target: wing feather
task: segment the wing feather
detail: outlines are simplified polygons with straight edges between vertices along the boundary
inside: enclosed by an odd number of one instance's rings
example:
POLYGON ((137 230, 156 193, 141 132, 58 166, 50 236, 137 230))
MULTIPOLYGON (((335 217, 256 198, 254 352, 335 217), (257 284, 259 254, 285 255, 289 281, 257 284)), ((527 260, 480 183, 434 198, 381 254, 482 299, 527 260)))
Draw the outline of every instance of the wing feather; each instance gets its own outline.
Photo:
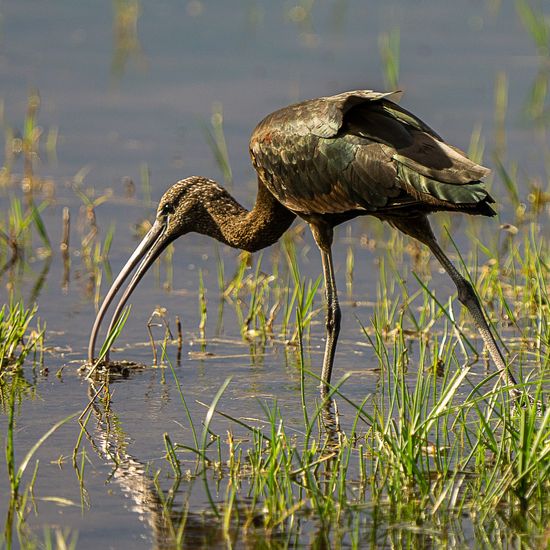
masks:
POLYGON ((257 126, 251 138, 250 149, 253 163, 262 180, 282 204, 299 213, 338 213, 360 209, 373 212, 414 204, 437 205, 442 208, 453 209, 492 201, 480 180, 490 173, 488 169, 468 159, 462 151, 445 143, 441 137, 416 116, 387 99, 396 96, 398 92, 380 93, 368 90, 348 92, 335 96, 306 101, 283 109, 268 116, 257 126))

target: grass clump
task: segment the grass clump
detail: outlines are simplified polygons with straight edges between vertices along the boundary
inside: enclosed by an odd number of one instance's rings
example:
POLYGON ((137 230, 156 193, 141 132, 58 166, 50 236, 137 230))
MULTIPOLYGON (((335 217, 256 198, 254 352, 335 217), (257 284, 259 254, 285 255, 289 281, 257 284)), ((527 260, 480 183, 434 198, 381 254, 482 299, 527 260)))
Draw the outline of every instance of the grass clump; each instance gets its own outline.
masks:
MULTIPOLYGON (((550 481, 550 412, 536 406, 546 401, 549 380, 548 299, 548 243, 526 223, 517 236, 508 236, 497 254, 479 244, 468 256, 457 256, 460 267, 470 274, 495 329, 503 334, 512 368, 520 374, 520 390, 527 387, 534 401, 515 408, 496 373, 491 374, 476 347, 478 335, 470 329, 471 319, 454 311, 452 298, 441 302, 426 281, 426 272, 416 278, 418 288, 412 293, 394 264, 394 255, 380 261, 378 296, 370 322, 360 326, 373 359, 369 363, 378 376, 376 387, 360 401, 347 391, 346 376, 332 387, 331 399, 314 401, 303 389, 315 374, 308 372, 303 357, 306 332, 318 283, 300 277, 294 256, 289 253, 289 279, 295 286, 281 294, 280 276, 259 293, 252 292, 251 303, 259 304, 266 295, 275 301, 281 295, 296 314, 296 363, 301 373, 300 381, 303 415, 287 414, 276 400, 262 401, 258 419, 225 413, 222 393, 230 382, 226 381, 209 407, 203 438, 171 444, 167 454, 173 476, 193 493, 194 479, 211 492, 205 506, 221 538, 233 541, 283 540, 290 545, 319 544, 357 548, 375 540, 375 546, 445 544, 470 538, 472 527, 476 541, 498 549, 526 541, 543 548, 548 516, 550 481), (225 438, 217 427, 217 418, 230 423, 225 438)), ((187 420, 194 433, 193 420, 186 405, 187 420)), ((185 540, 186 531, 183 527, 178 540, 185 540)), ((274 302, 265 301, 264 312, 274 302)), ((182 507, 189 511, 189 500, 182 507)))
POLYGON ((0 310, 0 377, 8 370, 15 370, 21 367, 28 355, 32 352, 36 361, 37 356, 42 357, 45 326, 38 321, 35 328, 30 331, 30 325, 37 311, 37 305, 29 309, 24 306, 22 302, 4 304, 0 310))
POLYGON ((350 538, 359 541, 372 536, 388 544, 398 529, 402 536, 411 536, 405 525, 417 525, 416 538, 428 537, 444 542, 447 536, 462 538, 472 522, 497 548, 503 545, 493 527, 502 516, 519 509, 525 514, 524 536, 541 538, 546 524, 550 483, 550 413, 540 417, 534 407, 515 412, 508 407, 507 395, 490 376, 463 392, 471 369, 456 369, 456 358, 444 365, 439 373, 431 369, 432 355, 427 351, 414 380, 401 367, 402 350, 399 344, 385 354, 390 360, 379 394, 357 403, 346 397, 345 385, 333 388, 346 424, 342 429, 337 411, 327 402, 310 403, 302 426, 286 418, 276 401, 262 403, 263 417, 254 421, 223 412, 221 394, 230 381, 225 381, 208 410, 202 439, 194 444, 171 445, 168 460, 176 477, 187 471, 185 483, 193 484, 183 452, 199 456, 194 472, 204 486, 216 491, 217 499, 209 492, 210 510, 227 537, 235 542, 235 537, 277 539, 288 536, 297 543, 305 543, 314 526, 321 526, 328 543, 339 545, 350 538), (214 415, 233 422, 226 439, 215 432, 214 415))

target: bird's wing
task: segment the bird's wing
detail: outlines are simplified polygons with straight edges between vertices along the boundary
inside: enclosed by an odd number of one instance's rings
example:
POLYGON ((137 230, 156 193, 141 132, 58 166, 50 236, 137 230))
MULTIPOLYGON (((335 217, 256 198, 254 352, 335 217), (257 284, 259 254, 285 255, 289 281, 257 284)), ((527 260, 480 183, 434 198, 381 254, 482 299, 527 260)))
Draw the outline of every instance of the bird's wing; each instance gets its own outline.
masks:
POLYGON ((493 202, 480 180, 490 174, 490 170, 470 160, 461 150, 448 144, 438 135, 414 115, 391 102, 383 100, 368 106, 361 105, 347 113, 342 130, 346 133, 381 142, 392 149, 391 155, 396 167, 399 180, 405 191, 428 203, 440 201, 452 204, 475 204, 481 201, 493 202))
POLYGON ((445 143, 442 138, 416 116, 387 99, 390 94, 379 94, 369 91, 355 91, 328 98, 307 101, 275 112, 259 124, 251 139, 251 155, 255 167, 270 190, 285 206, 297 212, 310 213, 340 213, 356 209, 375 211, 422 203, 442 206, 473 205, 481 201, 493 201, 479 180, 488 174, 489 170, 471 161, 459 150, 445 143))
POLYGON ((378 92, 371 90, 357 90, 346 92, 336 95, 303 102, 292 107, 296 108, 296 120, 299 120, 307 129, 312 134, 318 137, 327 138, 336 136, 342 127, 344 116, 351 109, 356 106, 390 97, 397 100, 401 97, 401 91, 383 92, 378 92))

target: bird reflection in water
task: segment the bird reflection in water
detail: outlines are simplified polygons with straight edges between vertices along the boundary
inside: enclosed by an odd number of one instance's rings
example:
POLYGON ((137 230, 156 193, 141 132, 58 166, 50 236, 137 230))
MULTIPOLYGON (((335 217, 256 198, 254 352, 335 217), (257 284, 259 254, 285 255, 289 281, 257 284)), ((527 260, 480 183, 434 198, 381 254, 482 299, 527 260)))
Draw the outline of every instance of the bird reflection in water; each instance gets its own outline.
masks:
MULTIPOLYGON (((117 415, 112 406, 109 385, 103 382, 98 388, 93 382, 88 386, 89 405, 81 415, 81 427, 90 446, 103 463, 112 468, 108 476, 109 484, 118 486, 123 495, 132 502, 130 509, 148 526, 154 549, 183 548, 207 548, 231 545, 237 542, 242 526, 238 523, 251 521, 250 503, 244 502, 242 511, 231 515, 237 523, 228 526, 201 501, 204 497, 201 487, 196 491, 195 483, 208 483, 208 472, 202 471, 210 461, 203 462, 198 457, 192 464, 189 472, 182 472, 180 466, 172 471, 172 485, 167 489, 162 489, 160 480, 167 477, 158 475, 158 470, 135 457, 130 451, 131 444, 117 415), (194 489, 199 496, 193 496, 194 489)), ((332 404, 328 403, 321 413, 325 430, 326 444, 321 446, 321 451, 315 467, 308 474, 316 478, 316 485, 326 491, 328 497, 333 488, 329 481, 339 463, 338 445, 340 432, 332 404)), ((262 509, 261 503, 257 502, 254 508, 253 522, 258 531, 252 529, 246 537, 251 538, 255 533, 264 540, 262 509)), ((324 529, 322 523, 314 537, 324 542, 330 533, 324 529)), ((212 471, 218 492, 221 493, 218 467, 213 467, 212 471)), ((294 531, 300 532, 300 517, 298 513, 292 522, 294 531)), ((218 503, 216 513, 224 514, 224 504, 218 503)), ((237 501, 232 503, 229 511, 242 505, 237 501)), ((74 464, 79 476, 83 475, 74 459, 74 464)), ((86 501, 85 484, 82 477, 81 484, 86 501)), ((231 483, 230 476, 226 476, 226 482, 231 483)))

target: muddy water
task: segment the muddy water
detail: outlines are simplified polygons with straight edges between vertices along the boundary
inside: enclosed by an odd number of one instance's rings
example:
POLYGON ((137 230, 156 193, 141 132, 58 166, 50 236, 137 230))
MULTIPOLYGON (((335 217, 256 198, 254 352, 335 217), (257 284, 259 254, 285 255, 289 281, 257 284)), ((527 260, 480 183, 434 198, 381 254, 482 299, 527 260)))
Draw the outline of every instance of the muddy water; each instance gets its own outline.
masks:
MULTIPOLYGON (((115 231, 109 258, 112 271, 117 272, 136 243, 135 227, 154 212, 154 202, 171 183, 186 175, 200 174, 222 180, 204 133, 215 103, 222 102, 225 135, 234 178, 233 192, 245 205, 252 205, 255 191, 254 175, 248 160, 247 143, 251 129, 266 113, 295 100, 357 88, 385 89, 384 69, 379 50, 380 35, 400 30, 400 86, 405 92, 403 103, 456 145, 467 149, 473 128, 481 129, 488 164, 492 164, 495 151, 533 178, 544 178, 545 138, 540 126, 528 116, 530 91, 537 78, 546 78, 542 63, 511 2, 458 2, 444 5, 437 1, 369 3, 343 0, 310 4, 251 2, 175 2, 94 4, 47 2, 4 2, 0 7, 0 98, 3 103, 3 127, 22 131, 29 91, 39 89, 41 106, 38 123, 46 133, 59 128, 55 154, 43 147, 34 174, 51 182, 47 193, 52 202, 42 215, 53 244, 60 241, 62 207, 68 206, 72 214, 70 282, 63 285, 63 266, 56 247, 50 262, 33 253, 22 270, 4 273, 0 288, 3 304, 8 298, 8 286, 28 302, 35 299, 47 328, 44 368, 23 371, 34 393, 22 399, 17 409, 16 447, 19 459, 54 422, 84 409, 90 398, 90 386, 76 371, 83 361, 95 306, 79 244, 87 229, 78 222, 83 204, 69 183, 84 173, 82 188, 96 198, 110 192, 113 196, 95 209, 101 239, 113 225, 115 231), (505 119, 495 122, 495 83, 499 74, 508 75, 508 103, 505 119), (144 170, 150 173, 151 203, 141 184, 144 170), (135 198, 125 198, 130 179, 136 186, 135 198)), ((70 459, 80 431, 72 421, 53 434, 39 451, 40 465, 34 489, 38 514, 27 517, 29 526, 38 533, 43 525, 71 527, 79 532, 79 547, 149 547, 162 542, 164 530, 150 475, 143 473, 148 463, 150 473, 165 467, 163 433, 168 432, 174 440, 191 442, 189 426, 170 370, 150 368, 133 372, 112 384, 112 418, 91 414, 83 493, 70 459), (112 452, 120 453, 128 468, 114 469, 112 452), (108 430, 116 423, 116 438, 108 430)), ((143 281, 133 299, 134 307, 115 356, 151 365, 152 355, 145 326, 155 307, 165 307, 172 331, 177 314, 182 318, 184 345, 180 364, 173 344, 168 353, 198 427, 207 410, 196 401, 210 402, 226 376, 233 377, 220 407, 232 415, 263 419, 261 403, 278 401, 288 423, 301 425, 300 384, 295 350, 279 342, 242 339, 235 306, 219 298, 217 271, 221 257, 227 281, 237 268, 238 253, 194 234, 176 245, 171 279, 164 264, 143 281), (205 344, 199 331, 199 268, 203 273, 208 309, 205 344)), ((345 395, 359 403, 378 381, 375 358, 355 318, 369 324, 377 294, 380 258, 384 258, 388 234, 377 222, 359 221, 337 233, 336 261, 345 314, 335 376, 352 371, 345 395), (355 263, 353 287, 346 293, 345 265, 348 246, 353 248, 355 263)), ((197 541, 208 540, 200 511, 208 508, 204 489, 196 482, 179 489, 191 493, 189 526, 197 524, 197 541)), ((307 232, 297 240, 302 275, 316 278, 321 269, 318 255, 307 232)), ((313 320, 306 364, 315 372, 323 354, 321 314, 313 320)), ((0 214, 5 217, 20 184, 0 189, 0 214)), ((498 179, 493 188, 502 201, 502 222, 511 221, 511 209, 498 179)), ((466 221, 456 220, 452 231, 467 252, 466 221)), ((277 246, 263 255, 263 271, 270 274, 279 254, 277 246)), ((452 290, 447 280, 434 270, 433 287, 444 296, 452 290)), ((316 380, 307 378, 306 394, 311 403, 317 398, 316 380)), ((483 219, 484 234, 493 239, 498 221, 483 219)), ((0 463, 0 492, 7 494, 6 466, 0 463)), ((408 267, 398 266, 414 291, 417 287, 408 267)), ((216 419, 215 432, 224 433, 230 423, 216 419)), ((24 169, 20 159, 13 166, 16 181, 24 169)), ((213 529, 208 545, 224 544, 213 529)), ((6 499, 0 499, 0 513, 5 514, 6 499)), ((109 276, 105 273, 101 291, 105 292, 109 276)))

